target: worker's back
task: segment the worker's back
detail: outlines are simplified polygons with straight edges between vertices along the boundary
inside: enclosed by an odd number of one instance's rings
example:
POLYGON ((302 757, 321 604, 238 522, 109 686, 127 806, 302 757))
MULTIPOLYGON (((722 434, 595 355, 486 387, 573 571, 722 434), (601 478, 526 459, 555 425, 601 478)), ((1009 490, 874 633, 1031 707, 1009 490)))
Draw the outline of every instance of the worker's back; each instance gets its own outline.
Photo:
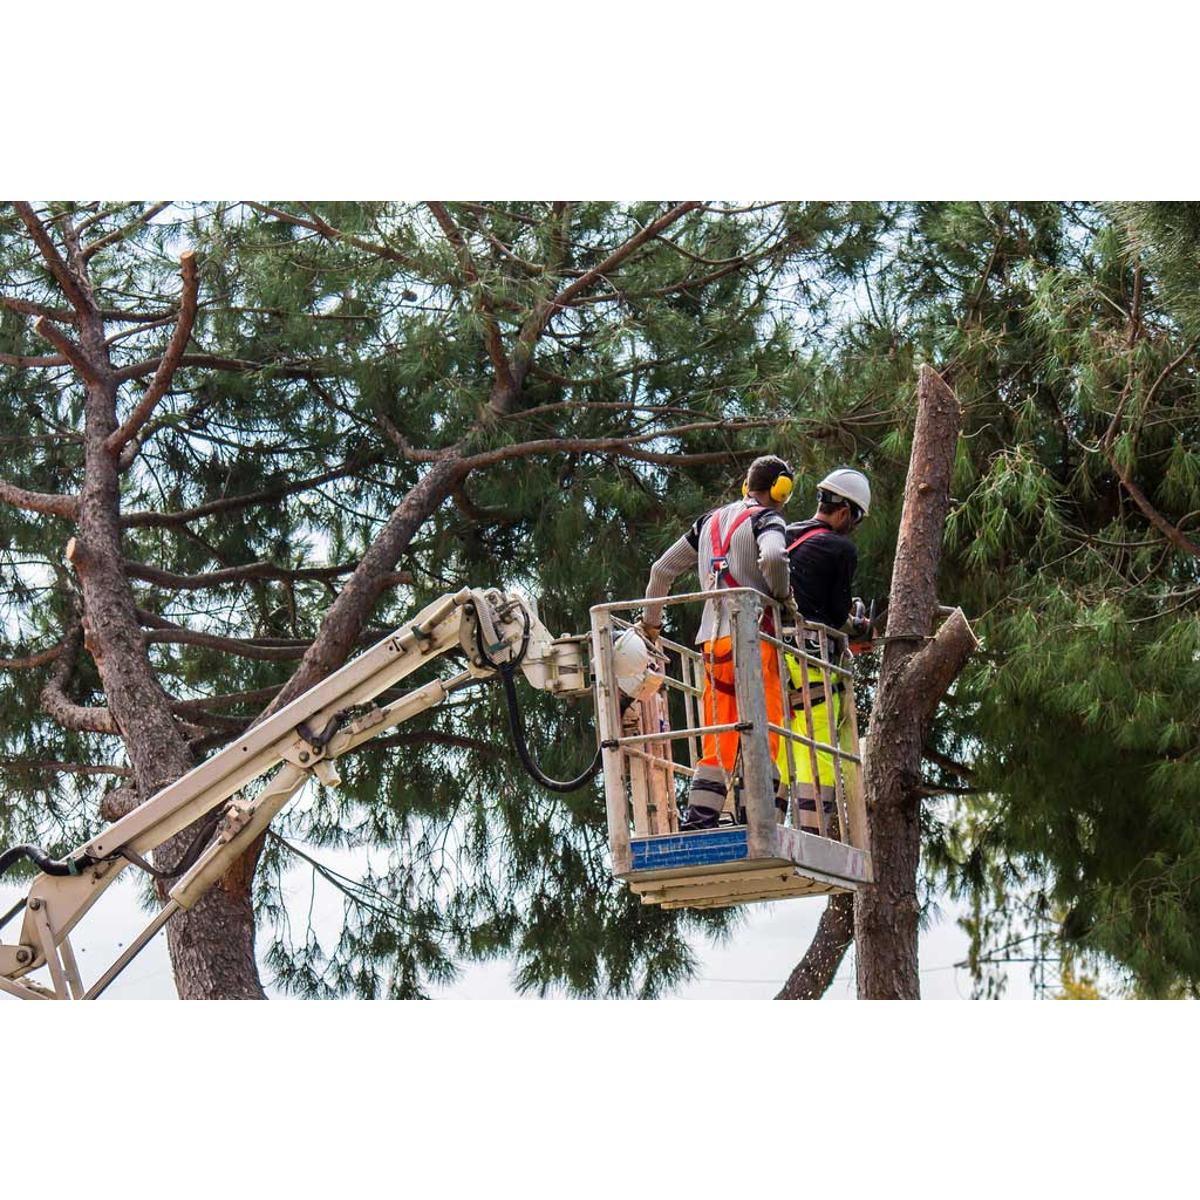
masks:
MULTIPOLYGON (((688 542, 696 552, 698 574, 703 588, 751 587, 768 596, 779 597, 786 594, 785 525, 777 510, 762 507, 740 499, 701 516, 687 536, 688 542), (724 568, 714 572, 713 558, 720 558, 724 568)), ((730 634, 728 605, 709 602, 705 606, 695 642, 700 643, 730 634)))
POLYGON ((792 593, 798 608, 805 619, 840 629, 847 620, 852 602, 852 586, 857 564, 857 549, 852 540, 838 533, 816 518, 789 524, 786 529, 792 593))

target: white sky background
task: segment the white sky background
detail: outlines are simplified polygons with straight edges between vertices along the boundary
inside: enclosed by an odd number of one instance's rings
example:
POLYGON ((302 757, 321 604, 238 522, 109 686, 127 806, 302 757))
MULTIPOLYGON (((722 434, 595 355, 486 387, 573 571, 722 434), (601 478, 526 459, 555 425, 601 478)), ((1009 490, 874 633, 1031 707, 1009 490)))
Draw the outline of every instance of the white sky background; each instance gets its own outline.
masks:
MULTIPOLYGON (((807 948, 825 903, 821 898, 804 898, 745 907, 743 920, 728 939, 716 943, 697 936, 691 940, 700 965, 694 980, 665 995, 686 1000, 761 1000, 773 998, 807 948)), ((150 919, 139 905, 140 879, 134 869, 128 868, 71 936, 85 984, 93 982, 150 919)), ((933 1000, 970 999, 971 983, 968 970, 954 966, 966 958, 968 938, 956 923, 957 909, 947 903, 920 936, 921 997, 933 1000)), ((146 1000, 176 999, 164 935, 161 931, 105 993, 105 999, 146 1000)), ((508 960, 464 964, 456 982, 429 989, 434 998, 474 1000, 518 999, 511 982, 512 969, 508 960)), ((324 945, 333 945, 341 919, 341 895, 318 879, 313 924, 324 945)), ((311 870, 303 864, 288 872, 285 886, 294 909, 306 912, 310 893, 311 870)), ((845 958, 826 997, 835 1000, 855 999, 853 950, 845 958)), ((1009 966, 1006 999, 1031 999, 1035 995, 1024 965, 1009 966)), ((321 850, 315 856, 352 876, 362 865, 355 853, 321 850)), ((10 885, 0 888, 0 913, 20 898, 25 889, 10 885)), ((270 986, 270 972, 264 965, 261 972, 269 995, 279 996, 270 986)), ((3 933, 10 942, 19 926, 19 917, 3 933)), ((34 977, 48 984, 44 969, 34 977)), ((260 933, 260 955, 268 940, 260 933)), ((0 1001, 16 1000, 0 993, 0 1001)))

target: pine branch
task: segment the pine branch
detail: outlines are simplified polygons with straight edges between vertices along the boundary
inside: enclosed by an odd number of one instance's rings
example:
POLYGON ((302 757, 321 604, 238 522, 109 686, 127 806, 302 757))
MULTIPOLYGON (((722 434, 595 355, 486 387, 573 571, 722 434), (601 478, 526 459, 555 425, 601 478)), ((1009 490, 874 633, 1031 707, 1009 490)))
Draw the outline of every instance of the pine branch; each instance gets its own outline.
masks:
POLYGON ((246 658, 264 661, 283 661, 301 659, 309 643, 286 645, 267 645, 252 639, 238 639, 177 627, 144 630, 143 639, 147 644, 161 643, 199 646, 246 658))
POLYGON ((7 353, 0 353, 0 365, 8 366, 17 369, 47 368, 69 366, 69 360, 63 355, 44 355, 40 356, 18 355, 7 353))
POLYGON ((326 472, 274 488, 213 501, 188 509, 171 512, 159 512, 152 510, 140 510, 122 513, 121 524, 127 527, 183 526, 192 521, 218 513, 234 511, 257 504, 271 502, 346 476, 382 460, 383 455, 373 454, 353 463, 345 463, 326 472))
POLYGON ((116 766, 68 763, 59 761, 29 760, 17 758, 0 759, 0 769, 19 771, 42 771, 88 775, 103 775, 127 777, 132 775, 132 768, 116 766))
MULTIPOLYGON (((137 217, 123 226, 103 236, 83 248, 81 252, 81 259, 86 262, 103 249, 124 239, 151 220, 170 205, 169 201, 157 202, 146 209, 137 217)), ((81 223, 77 232, 81 232, 87 227, 81 223)))
POLYGON ((719 461, 730 457, 731 450, 701 456, 640 451, 636 447, 645 442, 681 437, 694 432, 717 430, 734 433, 750 429, 775 428, 788 423, 785 419, 764 418, 737 422, 704 421, 622 437, 596 438, 547 438, 500 447, 465 457, 461 460, 465 467, 474 470, 501 462, 555 453, 616 453, 643 461, 659 463, 677 463, 687 461, 719 461))
MULTIPOLYGON (((178 590, 190 590, 216 587, 249 580, 271 580, 290 581, 309 580, 326 581, 351 572, 358 566, 356 562, 334 566, 290 569, 266 562, 259 562, 195 574, 179 574, 138 562, 126 561, 122 566, 127 576, 148 582, 165 589, 178 590)), ((395 572, 393 585, 410 584, 413 580, 410 572, 395 572)))
POLYGON ((38 317, 44 317, 62 324, 71 324, 77 321, 77 314, 65 309, 61 309, 25 300, 19 298, 0 295, 0 306, 22 315, 38 317))
POLYGON ((469 750, 482 756, 493 759, 499 759, 505 757, 506 751, 495 743, 464 735, 453 734, 434 730, 408 731, 374 739, 364 745, 363 749, 386 748, 429 744, 469 750))
POLYGON ((973 768, 929 748, 924 748, 923 757, 943 769, 964 779, 974 778, 975 773, 973 768))
POLYGON ((630 238, 615 250, 597 266, 589 270, 561 291, 551 302, 551 310, 566 307, 579 295, 588 290, 596 281, 609 274, 633 253, 648 241, 656 237, 665 229, 676 223, 679 219, 700 206, 700 202, 690 201, 676 205, 630 238))
POLYGON ((222 694, 190 700, 172 702, 172 710, 184 715, 203 712, 208 709, 216 707, 232 707, 243 704, 251 704, 256 705, 268 703, 278 692, 282 686, 282 684, 263 688, 222 694))
POLYGON ((78 495, 32 492, 0 480, 0 500, 27 511, 73 519, 78 516, 79 506, 78 495))
MULTIPOLYGON (((273 375, 289 378, 317 378, 334 372, 330 370, 323 370, 311 363, 262 363, 213 354, 196 353, 182 355, 176 367, 195 367, 221 371, 250 373, 269 370, 273 375)), ((153 374, 158 370, 163 360, 161 356, 144 360, 121 368, 113 373, 117 382, 127 382, 153 374)))
POLYGON ((189 250, 180 255, 182 287, 178 319, 167 348, 159 363, 142 399, 129 414, 124 423, 106 439, 105 448, 112 454, 118 454, 136 436, 166 392, 181 361, 192 331, 197 310, 198 290, 198 274, 194 253, 189 250))
POLYGON ((45 650, 18 657, 8 658, 0 658, 0 670, 20 670, 37 668, 55 660, 62 654, 68 643, 68 639, 64 638, 55 645, 45 650))
POLYGON ((68 633, 56 666, 40 695, 43 710, 64 728, 79 732, 91 732, 120 735, 121 731, 109 708, 81 706, 72 701, 66 693, 66 689, 73 675, 77 658, 83 643, 83 626, 77 623, 68 633))
POLYGON ((1167 520, 1151 503, 1140 487, 1133 481, 1128 472, 1120 466, 1114 453, 1109 451, 1106 456, 1121 484, 1150 523, 1162 533, 1172 545, 1182 552, 1194 557, 1200 557, 1200 546, 1186 537, 1179 528, 1167 520))
POLYGON ((458 255, 461 269, 474 291, 477 308, 483 321, 485 345, 495 373, 498 385, 505 390, 513 389, 514 381, 497 323, 491 299, 481 281, 469 247, 443 202, 427 201, 427 206, 458 255))
POLYGON ((327 240, 340 241, 403 266, 416 274, 420 270, 413 259, 385 245, 371 242, 336 228, 310 210, 308 219, 287 212, 258 202, 246 201, 247 206, 283 221, 312 230, 327 240))
POLYGON ((78 314, 93 314, 94 306, 92 300, 52 242, 46 230, 27 201, 14 201, 13 206, 28 230, 47 265, 78 314))
POLYGON ((55 346, 63 357, 67 360, 84 379, 90 382, 100 381, 101 373, 84 352, 84 350, 45 316, 37 318, 33 325, 34 331, 55 346))
POLYGON ((775 998, 779 1000, 819 1000, 829 988, 854 937, 854 893, 841 893, 830 896, 819 920, 817 929, 807 950, 775 998))
POLYGON ((685 202, 675 206, 628 239, 597 266, 586 271, 555 295, 537 303, 519 331, 512 361, 512 386, 505 388, 497 386, 490 395, 488 408, 493 415, 506 416, 513 412, 526 374, 530 368, 536 344, 557 311, 570 306, 577 297, 587 292, 594 284, 649 241, 698 206, 700 202, 685 202))

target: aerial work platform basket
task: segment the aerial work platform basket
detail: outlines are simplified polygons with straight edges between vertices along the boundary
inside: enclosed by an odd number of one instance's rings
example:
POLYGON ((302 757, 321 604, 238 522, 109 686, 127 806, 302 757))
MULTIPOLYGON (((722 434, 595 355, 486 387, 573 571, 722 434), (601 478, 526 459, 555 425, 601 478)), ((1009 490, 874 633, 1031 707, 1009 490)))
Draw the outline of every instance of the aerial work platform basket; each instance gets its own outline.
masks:
POLYGON ((654 653, 652 682, 632 697, 619 687, 614 647, 645 599, 597 605, 591 609, 592 654, 613 872, 647 903, 669 908, 712 907, 854 890, 872 879, 851 663, 843 635, 811 621, 785 629, 782 610, 752 588, 731 588, 664 598, 663 606, 698 605, 711 599, 729 608, 738 721, 719 725, 702 709, 706 664, 701 650, 661 638, 654 653), (709 830, 680 831, 679 807, 702 754, 702 737, 731 732, 739 737, 738 759, 726 797, 727 822, 709 830), (763 659, 776 654, 784 724, 769 722, 763 659), (786 770, 786 815, 776 807, 778 771, 772 761, 771 735, 776 735, 786 770), (806 759, 814 808, 803 829, 797 765, 806 759), (819 759, 822 755, 833 784, 823 792, 819 759), (840 691, 840 714, 821 698, 832 698, 840 691))

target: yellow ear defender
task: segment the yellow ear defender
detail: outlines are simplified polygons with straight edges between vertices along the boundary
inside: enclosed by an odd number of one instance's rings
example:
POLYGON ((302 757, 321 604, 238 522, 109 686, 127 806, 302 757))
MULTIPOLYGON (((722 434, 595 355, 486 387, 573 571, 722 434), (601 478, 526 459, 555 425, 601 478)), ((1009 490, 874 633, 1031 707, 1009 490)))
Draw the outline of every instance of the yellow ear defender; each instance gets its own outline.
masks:
MULTIPOLYGON (((775 502, 781 504, 786 502, 793 490, 794 485, 792 476, 782 470, 772 485, 769 494, 775 502)), ((744 480, 742 484, 742 495, 744 499, 749 493, 748 481, 744 480)))

